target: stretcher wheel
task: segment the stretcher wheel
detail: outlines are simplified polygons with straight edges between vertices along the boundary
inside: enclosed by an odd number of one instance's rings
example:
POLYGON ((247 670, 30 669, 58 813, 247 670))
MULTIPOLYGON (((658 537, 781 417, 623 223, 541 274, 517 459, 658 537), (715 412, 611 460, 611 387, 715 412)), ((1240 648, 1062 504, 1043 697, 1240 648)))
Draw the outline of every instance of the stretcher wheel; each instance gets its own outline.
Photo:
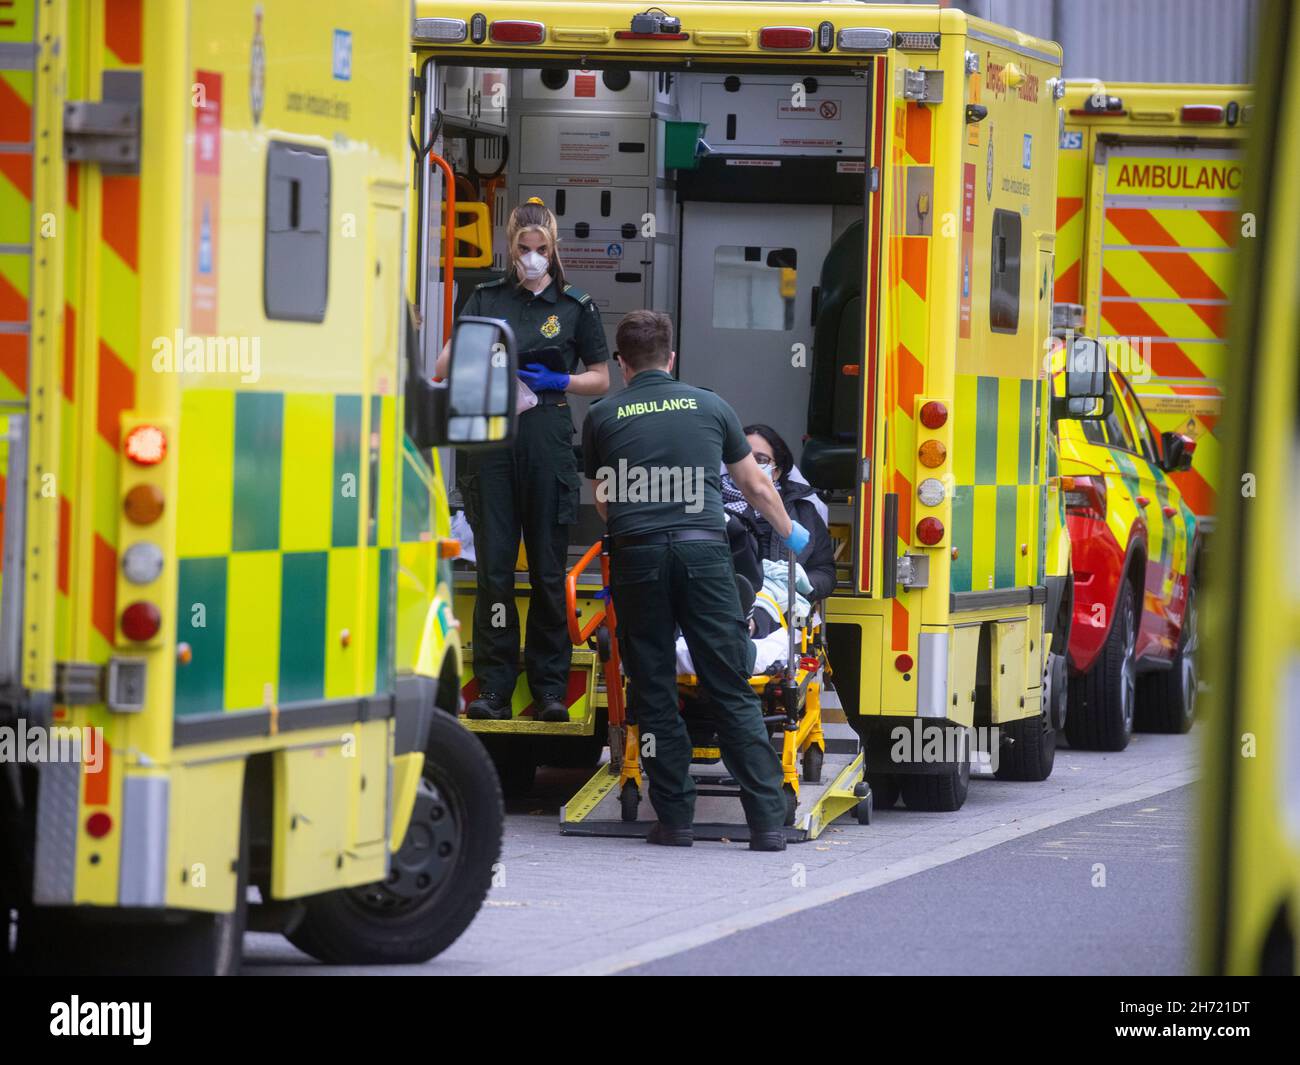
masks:
POLYGON ((602 625, 596 632, 596 643, 599 660, 604 663, 609 661, 611 653, 611 645, 610 634, 608 628, 602 625))
POLYGON ((853 808, 853 814, 860 825, 870 825, 874 812, 874 796, 872 788, 868 782, 864 781, 856 785, 854 789, 854 795, 860 797, 860 801, 853 808))
POLYGON ((805 751, 802 757, 802 778, 805 783, 816 784, 821 783, 824 755, 822 749, 814 744, 805 751))
POLYGON ((788 827, 795 824, 798 799, 793 787, 789 783, 782 786, 785 793, 786 805, 786 812, 783 824, 788 827))
POLYGON ((628 781, 623 786, 620 793, 621 819, 625 822, 635 822, 638 818, 640 798, 639 790, 634 782, 628 781))

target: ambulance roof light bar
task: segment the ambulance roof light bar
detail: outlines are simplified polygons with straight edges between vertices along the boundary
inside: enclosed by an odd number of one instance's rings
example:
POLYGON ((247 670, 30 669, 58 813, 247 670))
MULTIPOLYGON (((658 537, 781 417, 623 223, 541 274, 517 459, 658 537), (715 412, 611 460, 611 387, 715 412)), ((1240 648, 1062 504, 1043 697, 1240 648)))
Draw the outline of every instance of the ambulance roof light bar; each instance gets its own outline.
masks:
POLYGON ((467 24, 465 20, 452 18, 418 18, 414 20, 413 39, 420 42, 443 43, 460 43, 467 39, 467 24))

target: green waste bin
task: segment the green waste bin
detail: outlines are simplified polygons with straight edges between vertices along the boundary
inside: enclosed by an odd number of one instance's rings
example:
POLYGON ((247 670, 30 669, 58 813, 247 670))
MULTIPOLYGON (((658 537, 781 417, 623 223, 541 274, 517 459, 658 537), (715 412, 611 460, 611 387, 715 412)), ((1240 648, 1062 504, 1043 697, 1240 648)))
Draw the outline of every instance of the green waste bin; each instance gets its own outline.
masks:
POLYGON ((665 166, 669 168, 693 170, 698 168, 700 159, 704 153, 702 139, 706 127, 705 123, 685 121, 667 121, 665 125, 665 166))

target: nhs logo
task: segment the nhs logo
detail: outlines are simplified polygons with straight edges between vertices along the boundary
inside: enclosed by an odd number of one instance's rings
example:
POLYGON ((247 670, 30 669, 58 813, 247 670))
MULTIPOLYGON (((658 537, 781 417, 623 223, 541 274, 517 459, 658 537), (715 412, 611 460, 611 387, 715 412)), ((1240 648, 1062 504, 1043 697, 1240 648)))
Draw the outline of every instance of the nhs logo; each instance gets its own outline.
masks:
POLYGON ((350 31, 335 29, 333 36, 333 77, 337 80, 349 81, 351 76, 352 56, 352 36, 350 31))

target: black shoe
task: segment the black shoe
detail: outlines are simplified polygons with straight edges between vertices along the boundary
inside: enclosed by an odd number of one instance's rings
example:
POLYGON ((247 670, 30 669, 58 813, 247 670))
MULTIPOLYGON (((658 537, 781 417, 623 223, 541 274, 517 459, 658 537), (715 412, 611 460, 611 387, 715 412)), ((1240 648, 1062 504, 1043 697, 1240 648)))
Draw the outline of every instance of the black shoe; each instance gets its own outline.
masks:
POLYGON ((645 840, 651 844, 666 846, 689 847, 693 845, 693 828, 689 826, 674 827, 665 825, 660 822, 655 822, 650 828, 645 840))
POLYGON ((766 830, 750 830, 749 849, 753 851, 784 851, 786 847, 786 837, 782 828, 766 830))
POLYGON ((556 723, 568 722, 570 718, 567 706, 559 696, 551 694, 544 694, 538 701, 535 711, 535 720, 556 723))
POLYGON ((477 697, 467 705, 466 713, 469 718, 479 720, 509 720, 512 716, 512 707, 509 699, 495 692, 484 690, 477 697))

